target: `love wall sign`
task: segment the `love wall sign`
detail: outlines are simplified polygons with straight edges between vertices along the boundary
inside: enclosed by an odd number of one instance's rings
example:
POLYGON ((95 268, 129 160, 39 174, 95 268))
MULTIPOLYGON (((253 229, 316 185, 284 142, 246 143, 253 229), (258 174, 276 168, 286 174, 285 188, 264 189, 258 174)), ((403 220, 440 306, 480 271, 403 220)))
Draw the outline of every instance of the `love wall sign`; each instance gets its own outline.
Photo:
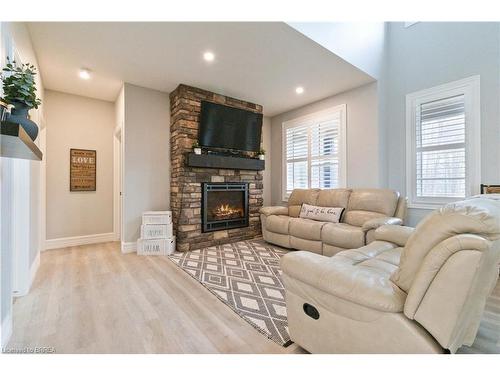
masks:
POLYGON ((96 191, 96 150, 70 149, 70 191, 96 191))

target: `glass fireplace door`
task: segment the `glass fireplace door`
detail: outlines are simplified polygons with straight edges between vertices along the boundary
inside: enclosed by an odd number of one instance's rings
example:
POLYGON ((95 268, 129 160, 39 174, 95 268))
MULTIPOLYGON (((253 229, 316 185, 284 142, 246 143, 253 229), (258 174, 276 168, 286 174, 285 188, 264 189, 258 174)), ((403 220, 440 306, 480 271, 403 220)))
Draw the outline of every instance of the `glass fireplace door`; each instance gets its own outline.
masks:
POLYGON ((202 210, 202 226, 204 232, 248 226, 248 184, 244 183, 203 183, 202 210))

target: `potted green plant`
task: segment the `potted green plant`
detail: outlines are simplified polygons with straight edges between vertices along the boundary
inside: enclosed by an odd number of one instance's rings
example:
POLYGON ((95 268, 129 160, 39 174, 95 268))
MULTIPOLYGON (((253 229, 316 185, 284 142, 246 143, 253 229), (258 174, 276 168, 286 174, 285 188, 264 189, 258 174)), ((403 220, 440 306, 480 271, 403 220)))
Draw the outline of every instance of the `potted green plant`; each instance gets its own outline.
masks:
POLYGON ((198 142, 199 141, 194 141, 192 145, 193 150, 195 154, 200 155, 202 150, 198 142))
POLYGON ((13 105, 11 112, 7 117, 6 121, 17 123, 21 125, 32 140, 35 140, 38 134, 38 127, 34 122, 29 119, 29 110, 34 108, 37 109, 41 102, 36 93, 35 76, 37 74, 35 66, 29 63, 22 64, 21 66, 16 66, 16 62, 7 58, 7 63, 1 74, 0 78, 3 83, 3 87, 4 95, 3 100, 9 104, 13 105))
POLYGON ((265 153, 266 151, 262 148, 261 148, 258 154, 260 160, 265 160, 265 153))

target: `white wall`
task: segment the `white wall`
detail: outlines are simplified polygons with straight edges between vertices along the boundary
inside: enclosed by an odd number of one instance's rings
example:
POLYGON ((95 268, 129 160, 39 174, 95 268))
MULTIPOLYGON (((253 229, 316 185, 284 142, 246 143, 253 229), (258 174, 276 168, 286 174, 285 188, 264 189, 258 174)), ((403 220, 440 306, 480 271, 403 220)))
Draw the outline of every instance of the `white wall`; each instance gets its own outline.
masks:
POLYGON ((272 204, 283 204, 281 195, 282 173, 282 123, 289 120, 342 104, 346 104, 347 112, 347 187, 381 187, 379 167, 381 162, 379 158, 379 140, 377 96, 377 83, 371 83, 366 85, 279 115, 272 118, 271 151, 272 168, 271 187, 272 192, 271 200, 272 204))
POLYGON ((123 160, 123 235, 122 240, 126 243, 134 242, 139 238, 142 213, 149 210, 169 210, 170 194, 170 118, 169 97, 167 93, 140 87, 125 83, 124 88, 124 128, 122 132, 122 138, 124 155, 123 160))
POLYGON ((303 34, 371 76, 375 78, 379 78, 384 68, 385 26, 384 22, 290 22, 289 25, 303 34))
MULTIPOLYGON (((41 193, 41 179, 43 174, 41 170, 41 163, 37 161, 17 160, 4 158, 0 158, 2 205, 1 212, 2 217, 1 224, 1 290, 0 306, 2 331, 1 336, 2 346, 8 339, 11 328, 12 306, 12 296, 14 292, 21 294, 26 294, 37 271, 41 244, 40 230, 43 226, 41 222, 41 210, 43 197, 41 193)), ((8 54, 12 56, 13 48, 23 62, 28 62, 32 64, 38 69, 36 55, 32 46, 29 33, 24 23, 5 22, 1 24, 0 51, 0 66, 5 65, 5 59, 8 54)), ((37 123, 39 127, 43 127, 43 104, 39 109, 30 111, 31 119, 37 123)), ((35 78, 38 96, 43 100, 43 83, 39 74, 35 78)), ((39 136, 36 142, 44 153, 44 145, 39 136)), ((40 129, 41 135, 44 129, 40 129)))
POLYGON ((47 206, 46 213, 47 240, 111 233, 113 232, 113 140, 115 124, 115 109, 113 103, 55 91, 46 90, 45 99, 45 117, 47 126, 46 185, 47 206), (96 192, 71 192, 69 188, 70 184, 70 148, 96 150, 96 192))
MULTIPOLYGON (((29 161, 30 177, 29 179, 31 187, 30 202, 30 222, 31 220, 30 251, 29 258, 30 264, 36 261, 40 251, 40 226, 39 226, 41 210, 40 211, 42 197, 38 193, 41 191, 40 186, 41 163, 37 161, 29 161)), ((37 96, 44 102, 44 93, 43 84, 35 52, 31 42, 31 38, 28 30, 25 24, 20 22, 9 22, 8 27, 14 46, 22 61, 32 63, 37 69, 39 73, 35 77, 35 82, 37 89, 37 96)), ((37 110, 30 110, 31 119, 38 124, 41 134, 44 123, 44 107, 43 105, 37 110)), ((37 144, 40 148, 40 134, 36 141, 37 144)), ((41 147, 42 152, 46 151, 41 147)))
MULTIPOLYGON (((386 90, 380 101, 384 111, 381 123, 384 127, 382 137, 386 139, 387 153, 387 186, 405 193, 406 170, 405 165, 405 98, 406 94, 475 75, 481 75, 481 170, 483 183, 495 184, 500 182, 500 118, 499 114, 500 92, 500 23, 445 22, 421 22, 405 29, 403 23, 390 23, 388 30, 388 45, 389 49, 386 74, 381 78, 386 90)), ((408 224, 414 225, 429 212, 425 210, 410 209, 408 224)))

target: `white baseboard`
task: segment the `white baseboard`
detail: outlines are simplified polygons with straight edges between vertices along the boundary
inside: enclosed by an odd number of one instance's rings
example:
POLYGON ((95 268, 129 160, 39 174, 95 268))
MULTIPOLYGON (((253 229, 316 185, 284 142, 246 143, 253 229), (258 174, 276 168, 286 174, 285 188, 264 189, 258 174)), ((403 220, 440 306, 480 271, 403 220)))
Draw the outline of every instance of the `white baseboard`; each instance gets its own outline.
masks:
POLYGON ((137 250, 137 243, 135 242, 121 242, 121 252, 124 253, 129 253, 136 252, 137 250))
POLYGON ((77 246, 98 243, 115 241, 117 237, 115 233, 111 232, 112 233, 106 233, 90 235, 71 237, 62 238, 54 239, 49 239, 45 241, 44 250, 55 249, 73 246, 77 246))
POLYGON ((7 345, 12 334, 13 324, 12 318, 12 314, 10 311, 9 313, 1 323, 1 329, 0 333, 1 341, 1 347, 3 348, 7 345))

